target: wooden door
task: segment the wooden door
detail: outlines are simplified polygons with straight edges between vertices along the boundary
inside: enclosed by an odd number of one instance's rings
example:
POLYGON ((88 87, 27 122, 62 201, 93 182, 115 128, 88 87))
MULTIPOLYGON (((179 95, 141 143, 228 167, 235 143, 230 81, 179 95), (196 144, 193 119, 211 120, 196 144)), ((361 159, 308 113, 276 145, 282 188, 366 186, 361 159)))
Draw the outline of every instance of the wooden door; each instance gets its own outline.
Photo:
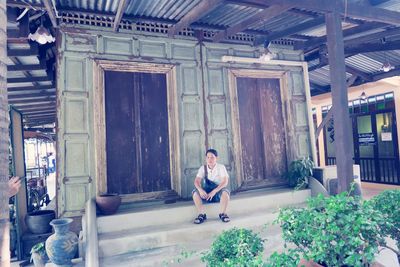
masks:
POLYGON ((283 176, 287 168, 285 134, 279 83, 279 79, 253 78, 237 78, 237 90, 238 100, 243 169, 242 187, 274 186, 287 183, 283 176))
POLYGON ((167 98, 166 78, 165 74, 126 72, 105 71, 105 98, 106 132, 107 183, 108 193, 115 193, 126 194, 165 191, 171 189, 169 145, 167 98))

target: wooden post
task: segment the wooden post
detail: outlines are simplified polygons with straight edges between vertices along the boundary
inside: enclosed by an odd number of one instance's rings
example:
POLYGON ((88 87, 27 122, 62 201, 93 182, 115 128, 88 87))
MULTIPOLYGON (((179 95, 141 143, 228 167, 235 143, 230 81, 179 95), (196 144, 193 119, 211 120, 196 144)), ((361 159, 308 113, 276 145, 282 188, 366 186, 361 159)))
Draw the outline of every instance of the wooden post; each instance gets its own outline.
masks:
POLYGON ((335 11, 326 13, 326 22, 328 54, 330 72, 332 99, 332 104, 334 124, 335 134, 335 150, 338 180, 338 192, 348 191, 353 180, 353 161, 352 157, 353 151, 353 147, 351 143, 351 138, 350 123, 348 107, 348 95, 346 83, 344 48, 343 36, 341 22, 341 17, 339 13, 335 11))
MULTIPOLYGON (((2 23, 0 26, 0 266, 5 267, 10 266, 9 227, 8 188, 9 169, 8 166, 8 149, 9 135, 8 128, 9 124, 8 111, 7 84, 7 68, 6 64, 7 52, 7 34, 6 29, 7 23, 2 23)), ((0 20, 5 22, 7 21, 6 10, 6 0, 0 0, 0 20)))

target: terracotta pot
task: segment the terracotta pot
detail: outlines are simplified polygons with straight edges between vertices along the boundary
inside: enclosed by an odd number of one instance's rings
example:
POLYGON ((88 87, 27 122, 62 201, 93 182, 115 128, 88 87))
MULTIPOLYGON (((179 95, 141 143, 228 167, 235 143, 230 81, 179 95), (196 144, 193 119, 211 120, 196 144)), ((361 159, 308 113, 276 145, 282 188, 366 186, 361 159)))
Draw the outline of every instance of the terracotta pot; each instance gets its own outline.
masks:
POLYGON ((321 267, 323 266, 312 261, 308 261, 304 259, 301 259, 297 266, 300 267, 321 267))
POLYGON ((37 211, 31 212, 26 215, 25 220, 27 227, 31 233, 38 234, 42 234, 51 232, 51 228, 50 223, 54 218, 55 220, 55 212, 52 210, 39 210, 37 211))
POLYGON ((77 235, 69 230, 69 225, 74 221, 70 218, 65 218, 63 219, 58 219, 52 220, 50 224, 51 224, 56 232, 47 239, 45 244, 46 252, 48 256, 52 263, 56 264, 56 266, 72 266, 71 259, 74 258, 78 250, 78 239, 77 235))
POLYGON ((121 198, 119 195, 115 194, 102 194, 104 195, 96 196, 96 203, 99 210, 103 215, 110 215, 115 213, 118 209, 121 203, 121 198))

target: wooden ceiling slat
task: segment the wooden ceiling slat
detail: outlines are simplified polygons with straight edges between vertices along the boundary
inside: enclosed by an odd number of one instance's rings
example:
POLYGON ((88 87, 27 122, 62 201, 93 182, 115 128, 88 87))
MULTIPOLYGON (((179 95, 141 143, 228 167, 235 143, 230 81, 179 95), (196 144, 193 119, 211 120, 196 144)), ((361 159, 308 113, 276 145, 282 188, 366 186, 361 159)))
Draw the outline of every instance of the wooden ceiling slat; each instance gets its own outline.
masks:
POLYGON ((123 16, 124 12, 125 12, 126 8, 130 2, 130 0, 120 0, 120 4, 119 2, 117 12, 114 19, 114 25, 113 29, 114 31, 118 31, 119 25, 123 16))
POLYGON ((16 65, 8 65, 7 67, 7 71, 23 71, 40 70, 46 70, 46 66, 44 66, 40 64, 28 64, 26 65, 22 64, 18 64, 16 65))
POLYGON ((197 20, 216 7, 224 1, 222 0, 202 0, 204 1, 200 1, 198 5, 189 11, 186 15, 182 17, 180 21, 168 29, 168 37, 172 37, 185 27, 187 27, 193 22, 197 20))
POLYGON ((52 81, 52 79, 50 77, 46 76, 43 76, 39 77, 27 77, 11 78, 7 78, 7 83, 20 83, 33 82, 48 81, 52 81))
POLYGON ((42 0, 42 2, 43 2, 49 17, 51 21, 53 27, 56 28, 58 27, 57 22, 56 16, 55 9, 51 0, 42 0))
POLYGON ((265 36, 261 36, 256 38, 253 45, 257 46, 273 40, 281 38, 295 34, 320 25, 325 23, 325 17, 323 16, 294 26, 278 32, 273 32, 265 36))
POLYGON ((256 23, 257 23, 271 19, 279 15, 292 8, 294 6, 292 5, 287 5, 284 4, 280 5, 275 5, 268 8, 243 21, 228 28, 227 29, 216 34, 212 40, 214 41, 212 42, 218 42, 228 37, 244 30, 250 26, 256 23))
MULTIPOLYGON (((34 98, 41 98, 45 96, 55 96, 55 93, 53 92, 41 92, 39 93, 24 94, 10 95, 9 93, 8 98, 10 100, 17 99, 34 98)), ((31 101, 34 102, 34 100, 31 101)))
POLYGON ((55 85, 51 84, 49 85, 37 85, 33 86, 15 87, 8 87, 7 90, 9 92, 29 91, 36 90, 42 90, 55 89, 55 85))

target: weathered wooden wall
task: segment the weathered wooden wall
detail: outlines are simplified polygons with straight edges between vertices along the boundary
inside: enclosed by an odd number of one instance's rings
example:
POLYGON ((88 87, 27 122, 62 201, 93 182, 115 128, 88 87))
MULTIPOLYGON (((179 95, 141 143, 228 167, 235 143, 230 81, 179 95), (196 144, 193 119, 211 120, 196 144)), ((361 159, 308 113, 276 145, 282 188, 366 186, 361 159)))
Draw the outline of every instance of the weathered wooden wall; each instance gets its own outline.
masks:
MULTIPOLYGON (((271 66, 264 64, 243 64, 225 63, 220 60, 223 55, 258 57, 260 53, 259 48, 241 45, 215 44, 201 44, 196 41, 137 35, 71 28, 61 28, 59 35, 59 45, 57 69, 58 121, 58 160, 59 164, 58 185, 58 210, 60 215, 73 216, 81 214, 86 200, 96 194, 96 183, 94 159, 95 150, 93 137, 94 133, 93 94, 93 68, 95 59, 173 64, 176 72, 177 113, 179 140, 180 169, 179 173, 181 197, 189 197, 193 186, 193 180, 198 168, 203 163, 205 147, 214 147, 220 152, 220 163, 225 164, 232 178, 231 187, 236 188, 236 163, 234 159, 232 119, 232 108, 230 103, 228 73, 231 68, 286 71, 288 76, 286 88, 288 88, 287 97, 283 103, 285 111, 292 118, 286 121, 291 133, 287 141, 287 151, 288 161, 298 157, 312 155, 310 142, 307 99, 306 98, 303 68, 299 66, 271 66)), ((301 54, 276 46, 279 59, 297 61, 301 60, 301 54)))

